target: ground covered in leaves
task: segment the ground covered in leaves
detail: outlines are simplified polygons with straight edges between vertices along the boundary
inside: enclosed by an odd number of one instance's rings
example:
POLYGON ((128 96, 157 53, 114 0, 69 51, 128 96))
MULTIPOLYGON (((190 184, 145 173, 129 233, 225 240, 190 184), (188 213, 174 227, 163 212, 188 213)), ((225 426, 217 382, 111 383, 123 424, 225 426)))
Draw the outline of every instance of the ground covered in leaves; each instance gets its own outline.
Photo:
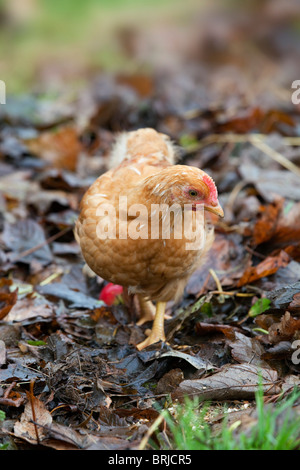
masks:
MULTIPOLYGON (((208 400, 218 408, 225 400, 241 416, 249 416, 260 375, 265 395, 271 401, 299 386, 300 292, 300 108, 291 101, 291 82, 295 80, 300 48, 290 26, 294 13, 267 9, 261 12, 260 23, 254 15, 220 29, 216 18, 208 32, 204 27, 188 58, 186 54, 148 74, 100 74, 74 99, 63 95, 52 101, 32 95, 21 98, 10 97, 0 116, 0 406, 3 413, 0 443, 19 449, 47 447, 57 449, 129 449, 149 445, 143 439, 163 408, 170 406, 186 394, 208 400), (86 276, 82 270, 84 264, 73 235, 73 228, 82 195, 98 175, 107 169, 109 150, 116 132, 150 126, 169 135, 181 147, 179 163, 195 165, 207 171, 216 180, 225 217, 216 227, 216 239, 207 264, 191 277, 180 304, 168 306, 172 318, 166 321, 167 343, 138 352, 135 345, 143 339, 145 328, 136 325, 133 311, 121 303, 109 307, 98 300, 104 281, 86 276)), ((161 422, 159 430, 162 442, 168 443, 167 430, 161 422)))

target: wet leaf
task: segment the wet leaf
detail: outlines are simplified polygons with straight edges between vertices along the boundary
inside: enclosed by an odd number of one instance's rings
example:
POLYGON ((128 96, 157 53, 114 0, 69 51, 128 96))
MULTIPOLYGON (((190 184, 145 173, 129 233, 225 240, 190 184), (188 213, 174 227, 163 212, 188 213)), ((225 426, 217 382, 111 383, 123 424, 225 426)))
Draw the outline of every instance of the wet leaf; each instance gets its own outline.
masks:
POLYGON ((52 297, 65 300, 70 304, 70 308, 81 308, 93 310, 93 309, 98 308, 104 305, 104 302, 98 300, 93 298, 86 295, 81 292, 76 291, 69 288, 65 285, 61 283, 54 283, 43 286, 37 286, 37 291, 41 294, 52 297))
POLYGON ((51 251, 46 241, 44 230, 38 223, 29 218, 25 220, 20 220, 13 224, 5 224, 4 230, 2 234, 2 239, 8 249, 10 249, 14 254, 11 258, 26 263, 30 263, 35 260, 36 260, 43 265, 49 264, 53 259, 51 251))
POLYGON ((12 380, 16 380, 22 382, 28 382, 32 379, 36 379, 38 378, 43 380, 44 378, 41 372, 36 371, 31 369, 25 365, 17 362, 9 364, 6 368, 0 370, 0 380, 2 383, 7 382, 11 382, 12 380))
POLYGON ((286 309, 293 300, 294 296, 300 293, 300 280, 299 282, 293 283, 289 285, 274 289, 267 294, 272 303, 271 306, 278 309, 286 309))
POLYGON ((197 369, 208 370, 212 368, 211 364, 207 363, 198 357, 192 356, 183 352, 174 350, 170 350, 160 355, 159 357, 173 357, 175 358, 184 360, 191 364, 191 365, 197 369))

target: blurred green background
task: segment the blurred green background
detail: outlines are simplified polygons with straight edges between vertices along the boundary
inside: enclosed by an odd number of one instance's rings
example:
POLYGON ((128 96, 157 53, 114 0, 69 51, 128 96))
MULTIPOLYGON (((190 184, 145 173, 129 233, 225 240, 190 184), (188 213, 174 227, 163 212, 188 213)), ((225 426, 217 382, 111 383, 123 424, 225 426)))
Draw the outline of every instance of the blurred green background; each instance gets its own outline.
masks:
POLYGON ((151 67, 151 57, 131 58, 134 39, 134 31, 137 27, 144 35, 158 25, 174 25, 187 24, 196 12, 207 2, 191 0, 116 0, 0 0, 0 78, 6 81, 9 93, 24 92, 34 86, 38 88, 54 88, 66 80, 75 85, 101 69, 134 72, 151 67))
MULTIPOLYGON (((292 79, 297 79, 297 66, 300 48, 300 15, 299 0, 225 0, 12 0, 0 0, 0 79, 6 81, 8 94, 32 92, 51 93, 70 87, 75 89, 102 71, 129 73, 144 73, 166 69, 183 70, 186 64, 195 63, 199 66, 215 63, 219 69, 226 64, 240 67, 241 73, 247 73, 254 82, 263 75, 263 86, 267 86, 269 78, 281 75, 278 80, 288 86, 292 79)), ((229 68, 221 72, 230 75, 229 68)))

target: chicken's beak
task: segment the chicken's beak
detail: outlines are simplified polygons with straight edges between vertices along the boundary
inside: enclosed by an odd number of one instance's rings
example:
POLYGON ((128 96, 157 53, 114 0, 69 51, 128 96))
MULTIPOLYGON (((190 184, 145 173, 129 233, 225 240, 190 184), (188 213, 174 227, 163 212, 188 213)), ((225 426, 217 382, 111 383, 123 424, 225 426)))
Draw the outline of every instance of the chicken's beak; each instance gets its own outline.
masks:
POLYGON ((208 205, 204 205, 204 209, 217 215, 220 217, 224 218, 224 212, 218 201, 218 204, 216 206, 208 205))

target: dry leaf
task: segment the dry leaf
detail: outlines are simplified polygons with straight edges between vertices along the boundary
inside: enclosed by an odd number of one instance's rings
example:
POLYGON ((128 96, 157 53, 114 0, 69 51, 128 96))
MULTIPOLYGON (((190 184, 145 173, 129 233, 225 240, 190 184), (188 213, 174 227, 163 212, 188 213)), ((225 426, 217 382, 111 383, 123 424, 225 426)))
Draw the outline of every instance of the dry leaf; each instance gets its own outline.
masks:
POLYGON ((291 340, 294 336, 300 329, 300 319, 291 317, 291 313, 287 311, 282 318, 280 322, 272 324, 269 329, 269 339, 271 343, 278 343, 278 342, 291 340))
POLYGON ((35 139, 26 142, 30 150, 34 153, 50 163, 52 167, 66 169, 72 171, 76 171, 79 154, 82 148, 76 130, 71 127, 64 127, 55 132, 45 132, 35 139))
POLYGON ((32 297, 25 297, 25 298, 18 300, 12 308, 5 319, 8 322, 13 322, 11 321, 19 322, 35 317, 47 318, 53 316, 53 309, 50 304, 43 299, 32 297))
POLYGON ((26 403, 24 411, 19 421, 15 422, 14 431, 15 436, 24 439, 29 442, 35 444, 37 443, 37 439, 36 428, 38 433, 39 440, 41 441, 47 436, 47 430, 43 427, 49 427, 52 423, 52 416, 44 404, 37 397, 31 397, 32 403, 29 401, 26 403), (32 423, 33 419, 32 406, 34 407, 35 418, 36 426, 32 423))
POLYGON ((9 293, 3 292, 0 293, 0 320, 1 320, 7 316, 17 301, 18 293, 18 288, 14 291, 9 293))
POLYGON ((223 370, 208 377, 197 380, 184 380, 179 386, 174 395, 175 398, 186 396, 192 396, 196 395, 205 400, 224 400, 247 399, 253 398, 258 388, 259 381, 261 380, 264 393, 268 395, 277 394, 280 388, 276 385, 277 377, 277 373, 275 370, 264 368, 249 364, 235 364, 223 368, 223 370))
POLYGON ((255 281, 264 277, 269 276, 277 272, 279 268, 287 266, 290 260, 289 256, 286 252, 282 250, 277 256, 269 256, 256 266, 247 268, 243 275, 238 283, 238 287, 251 283, 255 281))
POLYGON ((195 325, 195 330, 197 334, 202 335, 207 335, 220 332, 224 334, 227 338, 232 340, 235 338, 235 334, 236 330, 233 326, 229 325, 218 324, 214 324, 202 322, 197 322, 195 325))
POLYGON ((277 200, 273 203, 260 207, 260 216, 253 229, 252 244, 256 246, 270 239, 275 232, 277 227, 277 221, 282 207, 283 201, 282 199, 277 200))
POLYGON ((231 355, 237 362, 242 363, 250 363, 257 366, 264 367, 268 367, 268 365, 265 361, 261 360, 261 355, 265 352, 264 347, 260 344, 256 338, 251 338, 244 335, 242 333, 236 332, 235 335, 235 341, 230 342, 230 347, 232 348, 231 355))
POLYGON ((272 243, 276 244, 297 243, 299 247, 300 231, 300 202, 296 202, 287 212, 283 211, 278 221, 276 230, 271 239, 272 243))

